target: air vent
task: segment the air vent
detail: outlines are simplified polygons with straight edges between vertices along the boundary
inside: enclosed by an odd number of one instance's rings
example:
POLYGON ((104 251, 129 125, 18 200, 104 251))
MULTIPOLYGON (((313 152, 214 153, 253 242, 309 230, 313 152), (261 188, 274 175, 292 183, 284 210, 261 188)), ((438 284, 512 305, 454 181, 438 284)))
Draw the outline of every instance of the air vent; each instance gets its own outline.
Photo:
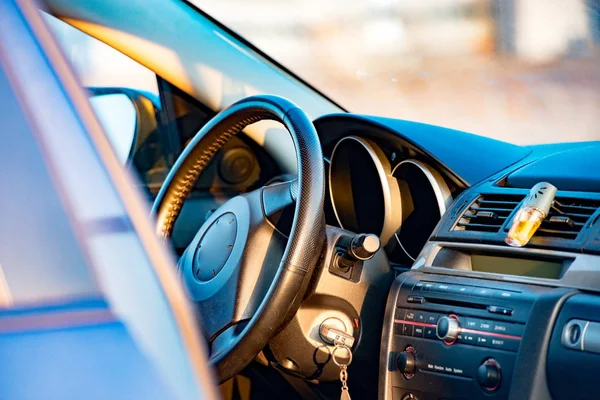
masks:
POLYGON ((549 237, 569 239, 575 239, 585 225, 600 206, 600 201, 576 199, 570 198, 557 197, 550 211, 548 216, 542 223, 535 235, 537 237, 549 237))
POLYGON ((489 194, 483 194, 464 212, 454 230, 460 230, 497 233, 507 218, 523 199, 525 195, 489 194))

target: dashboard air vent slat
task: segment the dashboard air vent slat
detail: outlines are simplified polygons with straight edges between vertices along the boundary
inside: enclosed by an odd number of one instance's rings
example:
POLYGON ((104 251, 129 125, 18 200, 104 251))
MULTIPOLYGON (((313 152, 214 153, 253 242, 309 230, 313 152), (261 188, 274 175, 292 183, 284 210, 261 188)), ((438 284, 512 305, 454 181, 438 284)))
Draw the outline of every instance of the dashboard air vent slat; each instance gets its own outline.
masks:
POLYGON ((547 218, 543 221, 541 226, 534 236, 541 237, 548 237, 568 239, 575 239, 585 225, 600 206, 600 201, 580 199, 557 197, 551 209, 547 218))
POLYGON ((499 194, 484 194, 477 198, 463 214, 454 229, 459 230, 497 233, 508 217, 523 199, 525 195, 499 194))

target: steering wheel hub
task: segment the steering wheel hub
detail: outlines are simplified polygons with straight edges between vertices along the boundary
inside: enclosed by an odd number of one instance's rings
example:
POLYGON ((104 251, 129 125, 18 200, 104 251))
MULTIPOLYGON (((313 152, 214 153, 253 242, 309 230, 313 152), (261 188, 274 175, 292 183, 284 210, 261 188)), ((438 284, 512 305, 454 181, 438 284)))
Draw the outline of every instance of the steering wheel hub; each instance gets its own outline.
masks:
POLYGON ((231 212, 227 212, 216 219, 208 228, 200 240, 197 246, 193 262, 193 267, 194 277, 201 282, 206 282, 212 280, 223 268, 227 262, 232 252, 235 242, 237 231, 237 220, 235 215, 231 212))

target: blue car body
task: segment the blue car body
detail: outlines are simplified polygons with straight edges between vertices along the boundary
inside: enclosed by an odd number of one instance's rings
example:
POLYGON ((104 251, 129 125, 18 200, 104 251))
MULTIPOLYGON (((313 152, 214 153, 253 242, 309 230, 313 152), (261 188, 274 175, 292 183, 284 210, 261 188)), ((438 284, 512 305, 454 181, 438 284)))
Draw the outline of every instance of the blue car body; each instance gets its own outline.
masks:
POLYGON ((87 398, 91 399, 214 398, 215 394, 203 347, 198 343, 195 322, 174 274, 175 264, 154 234, 147 217, 148 210, 113 153, 80 88, 34 6, 28 1, 2 0, 0 6, 0 179, 0 208, 2 215, 0 233, 0 399, 44 399, 87 398))

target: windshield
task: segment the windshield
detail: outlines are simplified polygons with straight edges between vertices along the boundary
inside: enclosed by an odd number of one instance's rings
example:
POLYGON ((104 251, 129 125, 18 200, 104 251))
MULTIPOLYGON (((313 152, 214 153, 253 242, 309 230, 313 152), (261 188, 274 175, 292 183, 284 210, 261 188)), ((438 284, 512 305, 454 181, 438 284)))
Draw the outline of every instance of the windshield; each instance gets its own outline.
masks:
POLYGON ((290 0, 283 2, 279 0, 191 0, 194 4, 236 32, 352 112, 404 119, 449 127, 518 144, 529 144, 600 140, 600 0, 290 0))

